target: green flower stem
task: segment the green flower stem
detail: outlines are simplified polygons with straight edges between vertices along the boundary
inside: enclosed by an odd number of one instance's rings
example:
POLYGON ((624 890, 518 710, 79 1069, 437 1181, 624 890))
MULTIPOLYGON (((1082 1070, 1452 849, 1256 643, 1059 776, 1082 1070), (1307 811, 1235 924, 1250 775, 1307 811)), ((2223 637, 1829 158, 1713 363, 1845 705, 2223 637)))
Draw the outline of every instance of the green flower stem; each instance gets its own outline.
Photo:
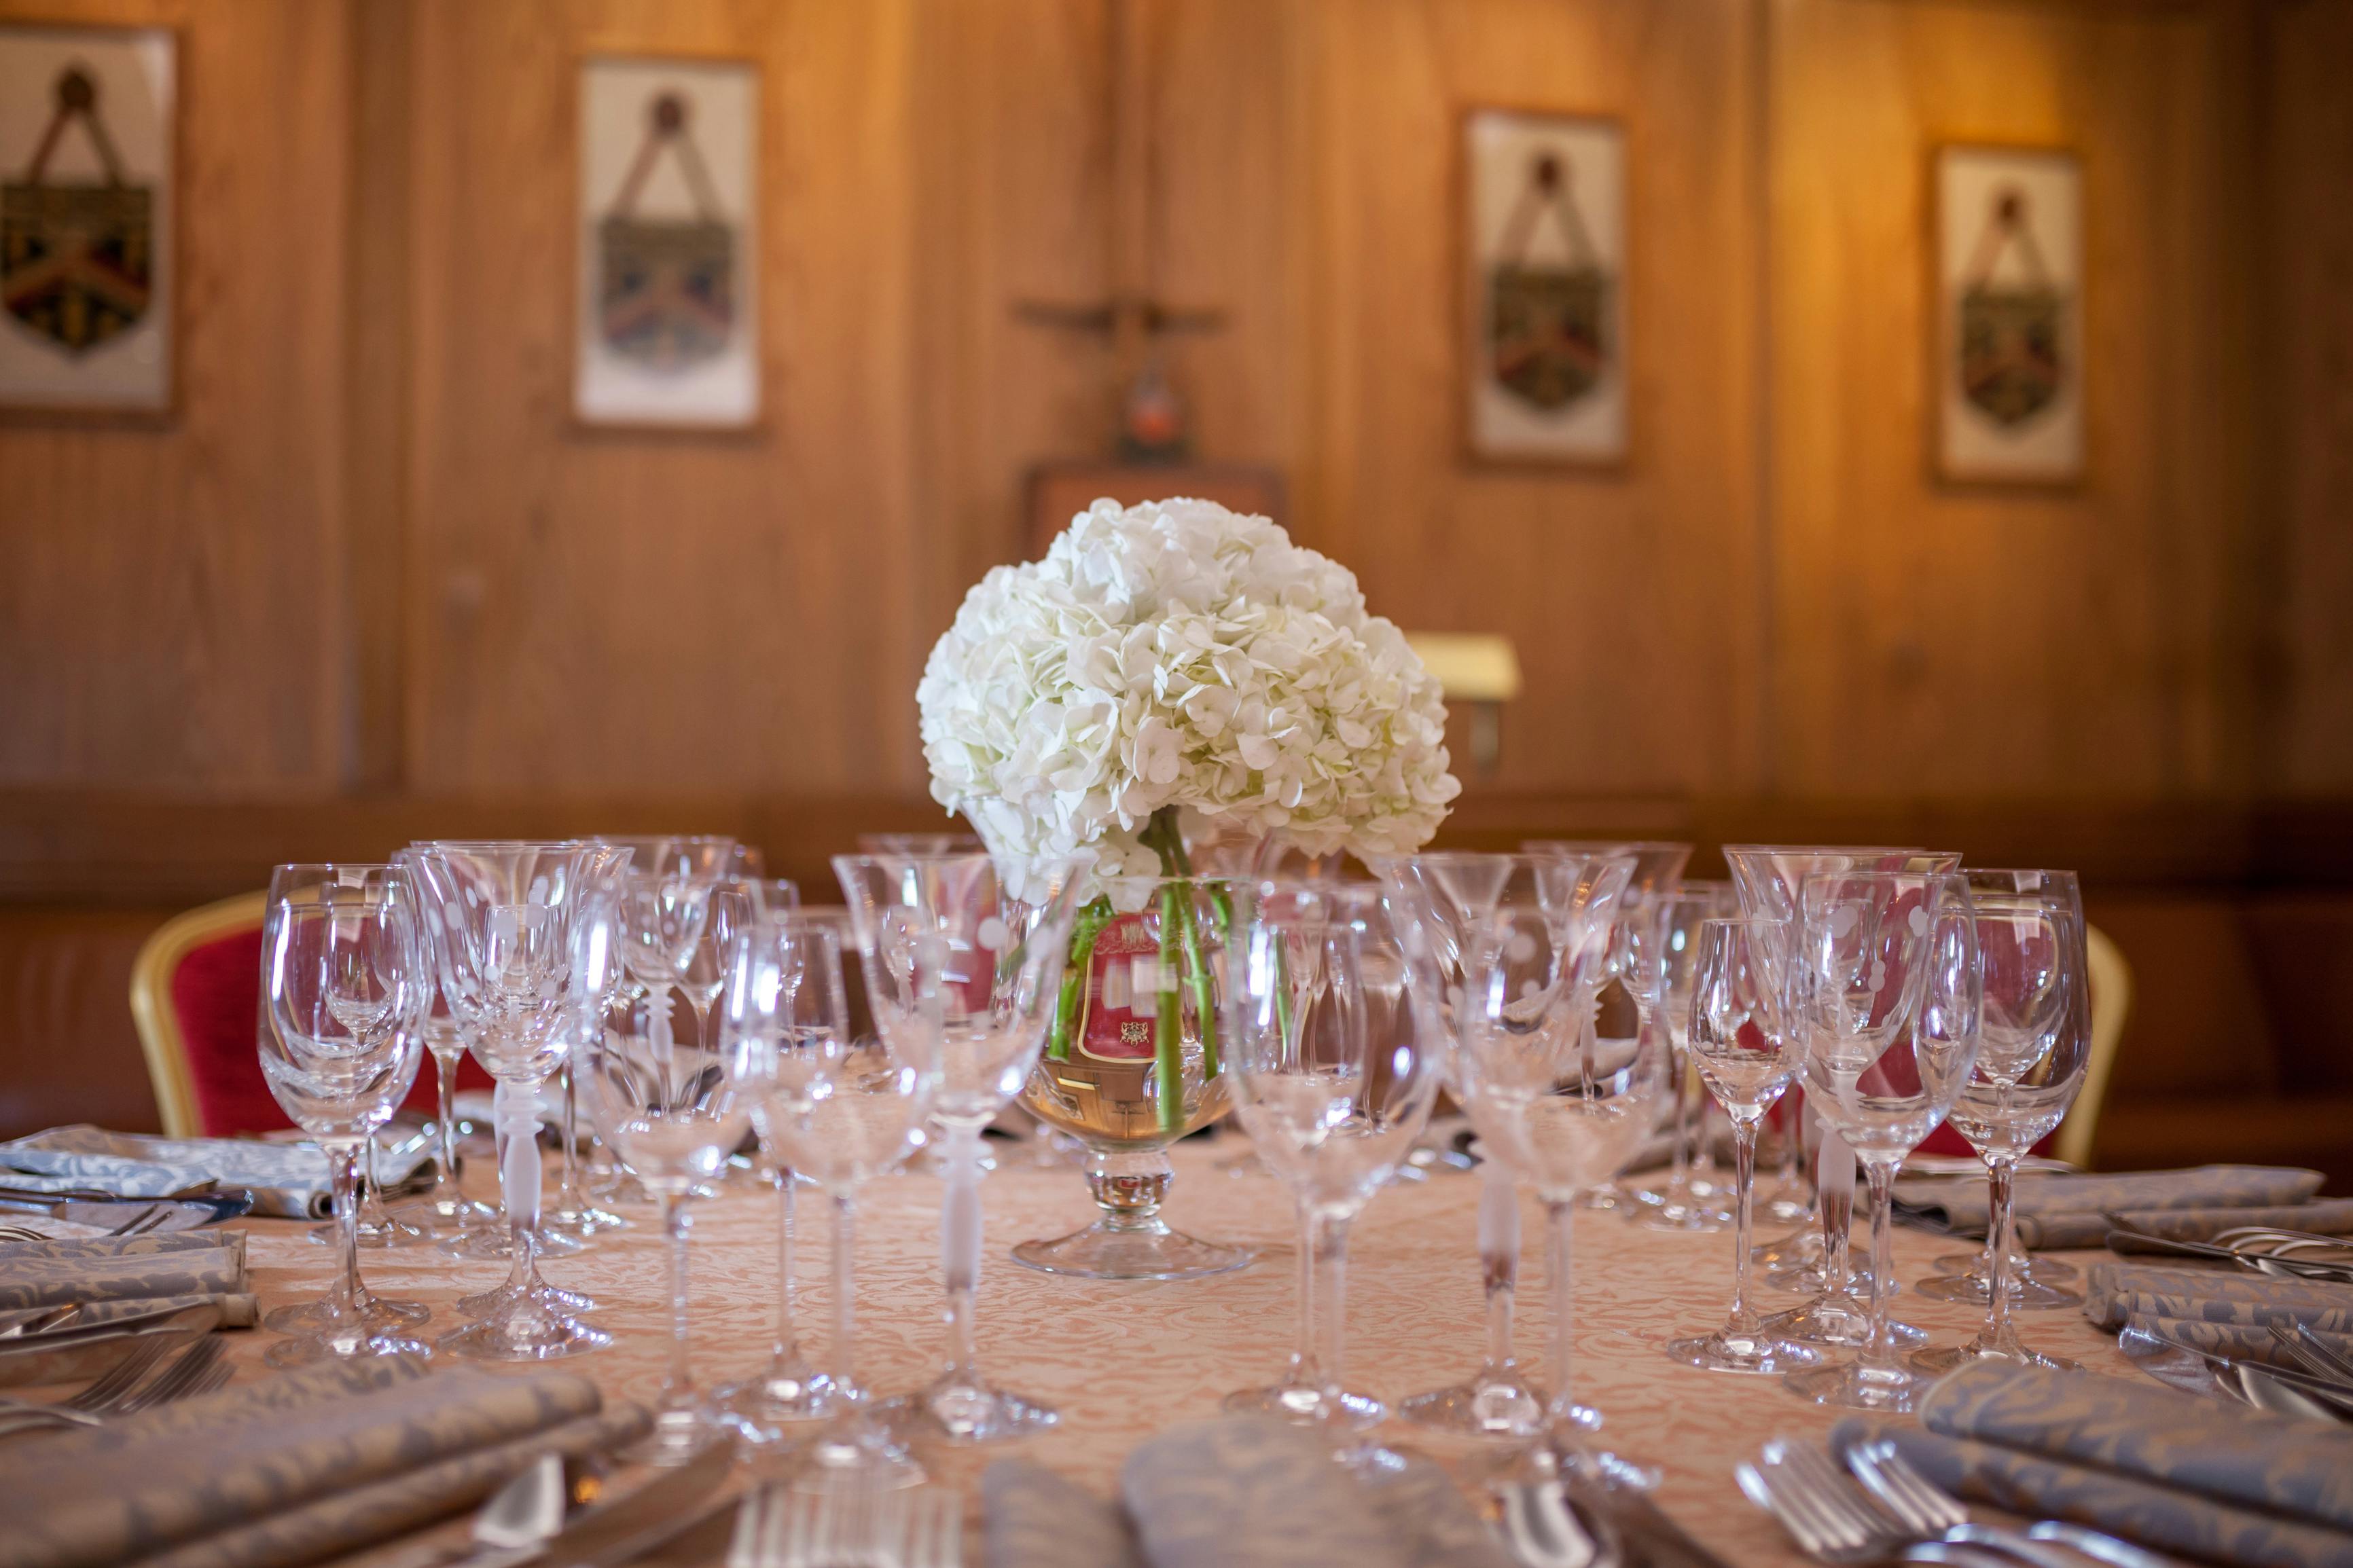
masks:
POLYGON ((1179 944, 1184 925, 1185 889, 1173 883, 1163 887, 1159 962, 1161 984, 1158 988, 1155 1034, 1158 1121, 1163 1133, 1181 1134, 1185 1121, 1181 1056, 1182 999, 1180 992, 1165 983, 1175 968, 1174 947, 1179 944))
POLYGON ((1108 898, 1100 898, 1082 909, 1074 923, 1068 959, 1050 1030, 1046 1054, 1051 1059, 1066 1061, 1089 978, 1092 953, 1099 935, 1114 917, 1108 898))

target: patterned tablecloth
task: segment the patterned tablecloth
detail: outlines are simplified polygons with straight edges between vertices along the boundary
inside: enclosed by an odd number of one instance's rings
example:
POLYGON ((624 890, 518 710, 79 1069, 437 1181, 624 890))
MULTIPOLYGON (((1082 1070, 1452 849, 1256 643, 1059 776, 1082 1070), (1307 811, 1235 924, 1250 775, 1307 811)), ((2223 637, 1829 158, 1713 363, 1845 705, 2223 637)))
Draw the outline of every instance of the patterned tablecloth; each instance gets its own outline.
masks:
MULTIPOLYGON (((1129 1448, 1170 1421, 1212 1414, 1226 1391, 1280 1374, 1293 1337, 1295 1241, 1291 1204, 1272 1179, 1217 1170, 1219 1148, 1183 1147, 1167 1217, 1198 1236, 1259 1247, 1258 1262, 1227 1276, 1179 1283, 1109 1283, 1046 1276, 1011 1262, 1007 1249, 1020 1239, 1063 1235, 1093 1213, 1078 1171, 1008 1165, 988 1177, 983 1194, 987 1226, 979 1317, 983 1363, 1000 1383, 1059 1406, 1063 1421, 1051 1434, 1008 1450, 924 1450, 933 1476, 966 1493, 969 1563, 978 1563, 977 1477, 994 1453, 1019 1451, 1107 1495, 1129 1448)), ((1656 1501, 1693 1535, 1734 1565, 1802 1562, 1774 1524, 1736 1492, 1732 1467, 1777 1432, 1820 1437, 1836 1418, 1767 1380, 1706 1373, 1666 1361, 1662 1343, 1720 1322, 1729 1287, 1730 1236, 1652 1233, 1606 1212, 1579 1215, 1575 1268, 1578 1394, 1605 1415, 1608 1445, 1664 1472, 1656 1501)), ((1349 1384, 1391 1400, 1465 1376, 1480 1354, 1482 1309, 1473 1243, 1479 1181, 1453 1173, 1383 1191, 1353 1228, 1349 1277, 1349 1384)), ((882 1394, 905 1390, 931 1376, 940 1339, 937 1181, 907 1174, 875 1183, 861 1198, 859 1255, 860 1377, 882 1394)), ((697 1379, 714 1384, 751 1373, 765 1356, 775 1286, 775 1195, 746 1182, 696 1208, 692 1285, 697 1379)), ((596 1377, 610 1397, 651 1398, 667 1352, 666 1256, 650 1212, 635 1210, 632 1227, 543 1267, 552 1282, 591 1293, 617 1346, 562 1363, 596 1377)), ((423 1248, 364 1253, 364 1268, 375 1289, 432 1305, 427 1339, 459 1323, 451 1301, 494 1280, 501 1268, 423 1248)), ((292 1221, 251 1224, 251 1255, 265 1309, 322 1289, 331 1256, 292 1221)), ((797 1282, 806 1347, 822 1364, 830 1306, 823 1203, 805 1189, 797 1282)), ((2029 1342, 2104 1371, 2137 1377, 2114 1344, 2071 1310, 2022 1315, 2029 1342)), ((1526 1203, 1521 1300, 1522 1353, 1542 1361, 1549 1322, 1539 1207, 1526 1203)), ((1897 1308, 1943 1344, 1974 1331, 1977 1313, 1905 1293, 1897 1308)), ((1898 1278, 1924 1278, 1931 1258, 1969 1244, 1898 1228, 1898 1278)), ((1467 1474, 1473 1456, 1393 1421, 1384 1431, 1467 1474)), ((243 1377, 269 1376, 260 1360, 269 1334, 231 1336, 243 1377)), ((1795 1300, 1765 1292, 1768 1310, 1795 1300)))

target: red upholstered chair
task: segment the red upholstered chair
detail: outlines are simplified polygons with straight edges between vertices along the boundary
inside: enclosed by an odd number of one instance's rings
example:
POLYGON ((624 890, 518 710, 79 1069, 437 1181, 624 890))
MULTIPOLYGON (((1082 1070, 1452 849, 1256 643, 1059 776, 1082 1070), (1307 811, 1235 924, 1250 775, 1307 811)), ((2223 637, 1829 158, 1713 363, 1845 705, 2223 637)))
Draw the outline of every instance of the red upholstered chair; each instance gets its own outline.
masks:
MULTIPOLYGON (((227 1136, 283 1129, 292 1124, 268 1089, 258 1058, 256 1029, 259 1027, 261 940, 267 895, 258 892, 236 897, 176 916, 155 931, 142 948, 133 967, 130 998, 164 1132, 172 1136, 227 1136)), ((435 1101, 434 1066, 426 1061, 407 1099, 407 1107, 431 1115, 435 1101)), ((460 1086, 489 1088, 491 1080, 469 1058, 460 1069, 460 1086)))

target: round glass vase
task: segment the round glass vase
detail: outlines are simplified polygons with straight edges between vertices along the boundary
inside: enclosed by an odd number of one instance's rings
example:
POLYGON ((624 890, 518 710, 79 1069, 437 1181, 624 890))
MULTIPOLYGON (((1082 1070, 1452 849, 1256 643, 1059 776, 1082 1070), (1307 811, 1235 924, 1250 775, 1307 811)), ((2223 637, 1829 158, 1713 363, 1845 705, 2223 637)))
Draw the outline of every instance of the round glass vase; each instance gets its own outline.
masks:
POLYGON ((1159 1214, 1175 1174, 1166 1150, 1179 1139, 1213 1122, 1230 1110, 1219 1039, 1222 955, 1234 909, 1226 880, 1213 876, 1113 879, 1103 897, 1082 910, 1047 1044, 1020 1096, 1020 1103, 1047 1124, 1081 1141, 1087 1183, 1102 1213, 1093 1224, 1059 1239, 1025 1241, 1012 1250, 1015 1260, 1046 1272, 1113 1279, 1180 1279, 1229 1271, 1251 1262, 1251 1249, 1198 1239, 1171 1228, 1159 1214))

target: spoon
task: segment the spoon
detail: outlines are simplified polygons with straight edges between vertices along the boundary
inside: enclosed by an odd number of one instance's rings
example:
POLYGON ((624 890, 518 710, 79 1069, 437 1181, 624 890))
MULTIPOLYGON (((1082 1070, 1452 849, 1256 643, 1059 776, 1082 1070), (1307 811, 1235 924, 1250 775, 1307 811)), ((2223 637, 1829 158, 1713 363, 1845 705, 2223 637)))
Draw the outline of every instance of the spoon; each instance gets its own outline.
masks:
POLYGON ((1504 1535, 1514 1558, 1527 1568, 1613 1568, 1620 1557, 1614 1529, 1570 1499, 1559 1481, 1510 1484, 1500 1489, 1504 1535))
POLYGON ((477 1550, 462 1561, 459 1568, 518 1561, 517 1552, 529 1555, 563 1528, 570 1499, 562 1456, 553 1451, 542 1454, 493 1494, 475 1517, 470 1532, 477 1550))

